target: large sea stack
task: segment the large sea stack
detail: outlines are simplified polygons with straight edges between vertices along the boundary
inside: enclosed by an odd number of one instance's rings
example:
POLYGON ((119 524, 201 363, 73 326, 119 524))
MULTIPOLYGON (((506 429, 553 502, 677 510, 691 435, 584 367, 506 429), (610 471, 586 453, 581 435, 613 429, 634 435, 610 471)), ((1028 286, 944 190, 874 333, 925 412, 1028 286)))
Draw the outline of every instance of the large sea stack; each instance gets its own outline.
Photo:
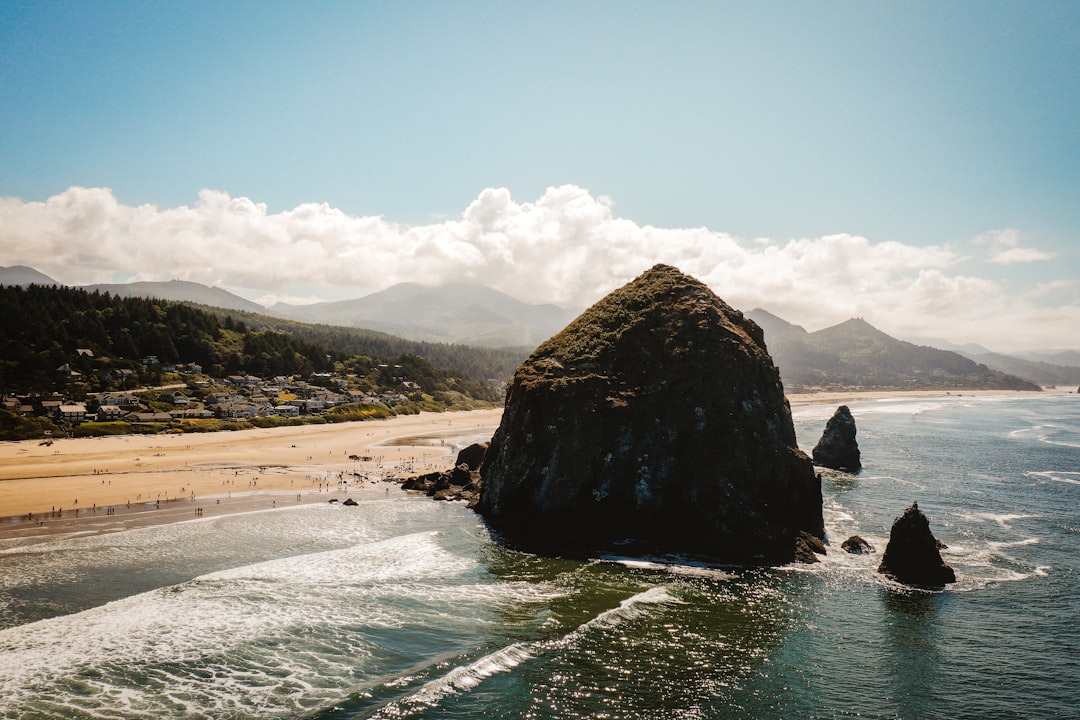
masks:
POLYGON ((942 560, 940 553, 940 544, 931 532, 928 519, 914 503, 895 519, 890 532, 890 537, 878 571, 899 582, 922 587, 937 587, 956 582, 955 571, 942 560))
POLYGON ((730 563, 781 563, 793 560, 800 531, 823 538, 821 486, 809 458, 797 448, 789 405, 758 326, 722 301, 707 286, 669 266, 658 265, 592 306, 561 332, 540 346, 517 370, 506 394, 505 411, 480 470, 483 483, 477 509, 508 542, 539 552, 576 554, 608 550, 636 553, 684 554, 730 563))
POLYGON ((817 465, 837 470, 856 472, 861 469, 861 455, 856 438, 857 431, 854 419, 846 405, 840 405, 829 420, 817 445, 813 448, 812 455, 813 462, 817 465))

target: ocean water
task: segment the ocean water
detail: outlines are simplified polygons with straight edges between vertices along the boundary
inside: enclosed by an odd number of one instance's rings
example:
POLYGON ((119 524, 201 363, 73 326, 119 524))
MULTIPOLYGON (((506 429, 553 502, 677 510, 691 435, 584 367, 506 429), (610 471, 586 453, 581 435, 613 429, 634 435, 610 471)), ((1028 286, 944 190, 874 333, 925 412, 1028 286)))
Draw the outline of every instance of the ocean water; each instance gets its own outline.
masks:
MULTIPOLYGON (((865 467, 860 475, 823 474, 829 554, 820 565, 744 570, 641 558, 545 559, 495 545, 478 517, 463 507, 397 493, 350 507, 313 505, 198 520, 103 535, 59 537, 49 543, 23 547, 0 544, 0 718, 303 718, 328 720, 366 718, 1076 718, 1080 711, 1080 396, 966 397, 852 403, 865 467), (912 590, 889 582, 875 572, 893 518, 914 500, 926 513, 960 582, 943 591, 912 590), (878 554, 846 555, 838 545, 855 532, 870 540, 878 554)), ((800 445, 809 451, 835 407, 797 408, 795 418, 800 445)))

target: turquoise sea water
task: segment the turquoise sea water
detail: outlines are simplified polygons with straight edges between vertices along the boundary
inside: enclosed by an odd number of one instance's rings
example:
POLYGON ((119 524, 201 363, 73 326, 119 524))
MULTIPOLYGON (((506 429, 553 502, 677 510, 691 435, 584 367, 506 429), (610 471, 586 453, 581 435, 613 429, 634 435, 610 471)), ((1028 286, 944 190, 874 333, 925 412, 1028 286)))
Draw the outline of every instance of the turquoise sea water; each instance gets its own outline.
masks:
MULTIPOLYGON (((865 467, 859 476, 825 473, 823 486, 830 553, 821 565, 742 570, 639 559, 551 560, 511 551, 494 544, 476 515, 462 507, 396 493, 352 507, 316 505, 204 519, 103 535, 63 537, 31 547, 0 546, 0 717, 7 718, 809 718, 1070 718, 1080 715, 1080 404, 1075 394, 1042 397, 961 397, 852 403, 865 467), (893 518, 914 500, 926 513, 960 581, 943 592, 915 591, 890 583, 875 572, 893 518), (856 532, 878 547, 877 555, 847 556, 838 544, 856 532)), ((834 406, 795 410, 800 446, 811 449, 834 406)))

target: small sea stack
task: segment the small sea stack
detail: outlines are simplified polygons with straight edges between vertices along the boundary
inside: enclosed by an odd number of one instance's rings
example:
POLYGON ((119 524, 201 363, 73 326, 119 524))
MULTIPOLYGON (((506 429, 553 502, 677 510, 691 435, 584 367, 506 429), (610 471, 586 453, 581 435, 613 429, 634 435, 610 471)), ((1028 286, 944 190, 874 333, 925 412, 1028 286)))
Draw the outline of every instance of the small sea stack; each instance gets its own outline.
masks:
POLYGON ((706 285, 670 266, 658 265, 593 305, 561 332, 541 345, 517 370, 507 391, 504 414, 480 469, 482 486, 477 510, 508 543, 548 554, 581 554, 597 551, 643 554, 680 554, 739 564, 792 562, 800 531, 823 538, 821 486, 809 458, 797 448, 791 414, 777 370, 766 349, 761 328, 718 298, 706 285))
POLYGON ((858 472, 861 468, 861 455, 856 438, 856 427, 854 419, 847 405, 840 405, 827 422, 823 434, 812 452, 813 464, 823 467, 849 472, 858 472))
POLYGON ((902 515, 896 518, 892 526, 889 539, 878 572, 883 574, 901 583, 923 587, 937 587, 956 582, 955 571, 941 559, 939 542, 931 532, 928 519, 914 502, 902 515))

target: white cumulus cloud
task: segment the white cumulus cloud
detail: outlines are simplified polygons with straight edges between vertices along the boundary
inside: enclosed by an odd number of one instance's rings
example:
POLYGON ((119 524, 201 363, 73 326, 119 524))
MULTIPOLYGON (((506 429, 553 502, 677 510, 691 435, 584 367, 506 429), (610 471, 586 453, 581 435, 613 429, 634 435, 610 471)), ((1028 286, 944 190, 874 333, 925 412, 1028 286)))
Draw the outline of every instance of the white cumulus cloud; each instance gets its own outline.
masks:
MULTIPOLYGON (((1009 294, 994 280, 960 274, 955 268, 967 258, 948 245, 919 246, 846 234, 783 240, 741 238, 706 228, 664 228, 642 226, 616 215, 614 201, 569 184, 550 188, 534 202, 516 202, 507 189, 486 189, 457 217, 425 225, 406 226, 375 216, 352 216, 325 204, 311 203, 271 214, 264 204, 216 190, 201 190, 194 205, 171 208, 123 205, 109 189, 73 187, 40 203, 0 197, 0 265, 29 265, 67 284, 179 279, 219 286, 258 301, 350 298, 406 281, 433 284, 462 281, 483 283, 526 301, 582 308, 659 262, 671 264, 709 284, 727 302, 746 311, 758 306, 813 330, 857 315, 893 334, 990 343, 1010 332, 1005 322, 1025 323, 1014 332, 1034 343, 1054 332, 1040 319, 1038 295, 1009 294)), ((1049 254, 1021 246, 1016 230, 1002 230, 973 239, 1001 263, 1045 259, 1049 254)), ((1080 325, 1080 312, 1073 298, 1041 316, 1080 325)))

